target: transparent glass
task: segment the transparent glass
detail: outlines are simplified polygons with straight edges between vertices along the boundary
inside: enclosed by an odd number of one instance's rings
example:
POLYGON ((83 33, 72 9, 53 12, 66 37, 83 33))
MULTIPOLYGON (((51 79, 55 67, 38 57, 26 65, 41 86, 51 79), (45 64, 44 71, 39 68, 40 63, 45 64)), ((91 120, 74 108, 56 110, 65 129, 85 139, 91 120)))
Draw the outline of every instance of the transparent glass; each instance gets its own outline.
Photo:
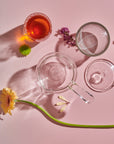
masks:
POLYGON ((43 92, 49 94, 60 93, 64 91, 70 90, 80 97, 85 103, 89 103, 93 101, 94 97, 88 92, 76 84, 76 74, 77 76, 76 66, 73 61, 66 56, 58 52, 53 52, 55 53, 50 53, 45 56, 41 59, 36 67, 37 75, 37 85, 41 88, 43 92))
POLYGON ((89 64, 85 70, 85 80, 87 85, 93 90, 99 92, 104 92, 108 90, 114 86, 114 64, 108 60, 104 59, 98 59, 94 61, 89 64))
POLYGON ((105 52, 109 45, 110 41, 110 36, 108 31, 102 24, 95 22, 90 22, 85 24, 80 27, 76 34, 76 44, 80 51, 84 54, 90 56, 96 56, 102 54, 104 52, 105 52))
POLYGON ((39 12, 35 12, 35 13, 30 14, 26 19, 24 23, 24 34, 28 36, 31 40, 38 42, 40 42, 48 38, 50 35, 52 31, 52 26, 51 21, 48 16, 44 14, 39 12))

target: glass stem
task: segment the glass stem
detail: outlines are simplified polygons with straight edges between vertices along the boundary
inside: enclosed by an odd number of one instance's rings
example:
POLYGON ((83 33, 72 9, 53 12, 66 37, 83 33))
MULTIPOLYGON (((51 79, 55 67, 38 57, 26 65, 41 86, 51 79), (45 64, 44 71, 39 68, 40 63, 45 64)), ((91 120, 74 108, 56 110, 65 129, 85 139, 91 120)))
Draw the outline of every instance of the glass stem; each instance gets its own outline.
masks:
POLYGON ((93 102, 94 98, 94 96, 87 91, 82 88, 74 82, 75 83, 72 83, 69 87, 70 91, 71 90, 82 99, 85 103, 89 103, 93 102))

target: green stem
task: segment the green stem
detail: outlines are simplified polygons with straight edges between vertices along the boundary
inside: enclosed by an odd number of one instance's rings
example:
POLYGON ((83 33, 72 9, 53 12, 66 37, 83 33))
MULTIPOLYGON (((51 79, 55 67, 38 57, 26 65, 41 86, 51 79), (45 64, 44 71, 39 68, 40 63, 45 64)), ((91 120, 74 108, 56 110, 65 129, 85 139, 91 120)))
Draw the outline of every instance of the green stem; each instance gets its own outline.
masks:
POLYGON ((58 123, 65 126, 72 127, 86 128, 114 128, 114 125, 91 125, 77 124, 73 124, 64 122, 57 119, 52 116, 44 109, 38 105, 34 103, 28 101, 22 100, 15 100, 15 102, 20 102, 29 104, 39 109, 40 110, 49 117, 49 118, 58 123))

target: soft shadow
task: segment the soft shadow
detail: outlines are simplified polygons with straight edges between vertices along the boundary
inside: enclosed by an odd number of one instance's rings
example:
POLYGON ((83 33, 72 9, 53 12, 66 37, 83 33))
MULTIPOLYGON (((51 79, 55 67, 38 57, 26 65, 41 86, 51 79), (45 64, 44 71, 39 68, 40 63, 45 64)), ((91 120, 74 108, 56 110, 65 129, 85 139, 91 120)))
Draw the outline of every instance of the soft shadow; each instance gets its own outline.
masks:
POLYGON ((49 112, 49 114, 56 118, 60 118, 64 117, 66 113, 64 112, 59 112, 57 108, 56 110, 56 106, 55 108, 54 105, 52 103, 52 99, 54 95, 48 95, 48 97, 46 103, 45 102, 43 106, 45 110, 49 112))
MULTIPOLYGON (((63 39, 64 38, 60 38, 57 43, 56 46, 55 50, 56 52, 60 52, 66 55, 72 59, 75 63, 77 66, 78 67, 84 63, 89 57, 90 56, 85 55, 75 46, 72 47, 66 44, 65 43, 63 39)), ((72 35, 74 38, 76 34, 72 34, 72 35)))
POLYGON ((38 42, 35 42, 29 39, 28 40, 26 36, 24 36, 23 29, 23 25, 19 25, 21 26, 18 26, 15 28, 1 35, 0 36, 0 61, 5 61, 12 57, 13 56, 22 57, 22 56, 19 51, 19 47, 24 44, 26 44, 30 46, 32 48, 38 44, 38 42))
POLYGON ((9 80, 7 84, 7 86, 15 91, 16 91, 17 95, 21 98, 25 97, 22 95, 24 94, 25 96, 28 95, 29 92, 30 94, 32 90, 33 91, 36 87, 36 74, 35 72, 36 66, 34 66, 32 67, 27 69, 23 69, 13 74, 13 75, 9 80))
MULTIPOLYGON (((33 106, 31 106, 31 110, 33 108, 34 108, 40 112, 41 112, 44 117, 48 120, 54 124, 59 125, 57 126, 68 127, 73 128, 77 128, 81 129, 79 128, 83 129, 113 129, 113 126, 112 128, 108 127, 106 128, 106 127, 104 128, 100 127, 102 128, 94 127, 89 127, 77 126, 73 126, 73 125, 69 123, 69 126, 67 122, 63 122, 67 124, 68 125, 63 124, 61 120, 60 121, 61 123, 58 122, 52 119, 48 116, 41 110, 33 106)), ((24 102, 24 105, 28 106, 29 108, 30 106, 29 104, 25 104, 24 102)), ((22 104, 23 106, 23 102, 22 103, 18 103, 19 105, 22 104)), ((78 123, 77 125, 79 125, 78 123)), ((54 116, 53 117, 54 119, 54 116)))
MULTIPOLYGON (((65 114, 64 112, 60 113, 59 114, 58 109, 56 109, 52 103, 52 99, 54 95, 51 95, 43 91, 40 90, 42 89, 38 86, 37 82, 36 67, 37 66, 33 66, 33 67, 26 69, 24 69, 15 73, 9 80, 7 86, 8 87, 14 90, 14 92, 15 90, 19 98, 20 99, 30 101, 39 105, 41 105, 53 116, 57 118, 60 118, 64 116, 65 114)), ((23 105, 21 105, 17 104, 18 109, 21 110, 27 110, 31 107, 27 107, 29 106, 25 104, 23 105)))

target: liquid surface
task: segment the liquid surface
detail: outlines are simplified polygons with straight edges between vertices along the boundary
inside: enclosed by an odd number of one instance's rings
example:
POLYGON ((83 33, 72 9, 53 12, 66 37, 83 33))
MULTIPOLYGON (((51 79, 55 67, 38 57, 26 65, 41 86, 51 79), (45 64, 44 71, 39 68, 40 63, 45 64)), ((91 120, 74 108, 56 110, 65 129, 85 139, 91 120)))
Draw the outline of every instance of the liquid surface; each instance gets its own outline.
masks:
POLYGON ((28 20, 26 27, 27 31, 27 34, 34 39, 39 39, 43 38, 49 34, 50 30, 50 24, 46 18, 42 16, 38 16, 40 15, 32 17, 28 20))

